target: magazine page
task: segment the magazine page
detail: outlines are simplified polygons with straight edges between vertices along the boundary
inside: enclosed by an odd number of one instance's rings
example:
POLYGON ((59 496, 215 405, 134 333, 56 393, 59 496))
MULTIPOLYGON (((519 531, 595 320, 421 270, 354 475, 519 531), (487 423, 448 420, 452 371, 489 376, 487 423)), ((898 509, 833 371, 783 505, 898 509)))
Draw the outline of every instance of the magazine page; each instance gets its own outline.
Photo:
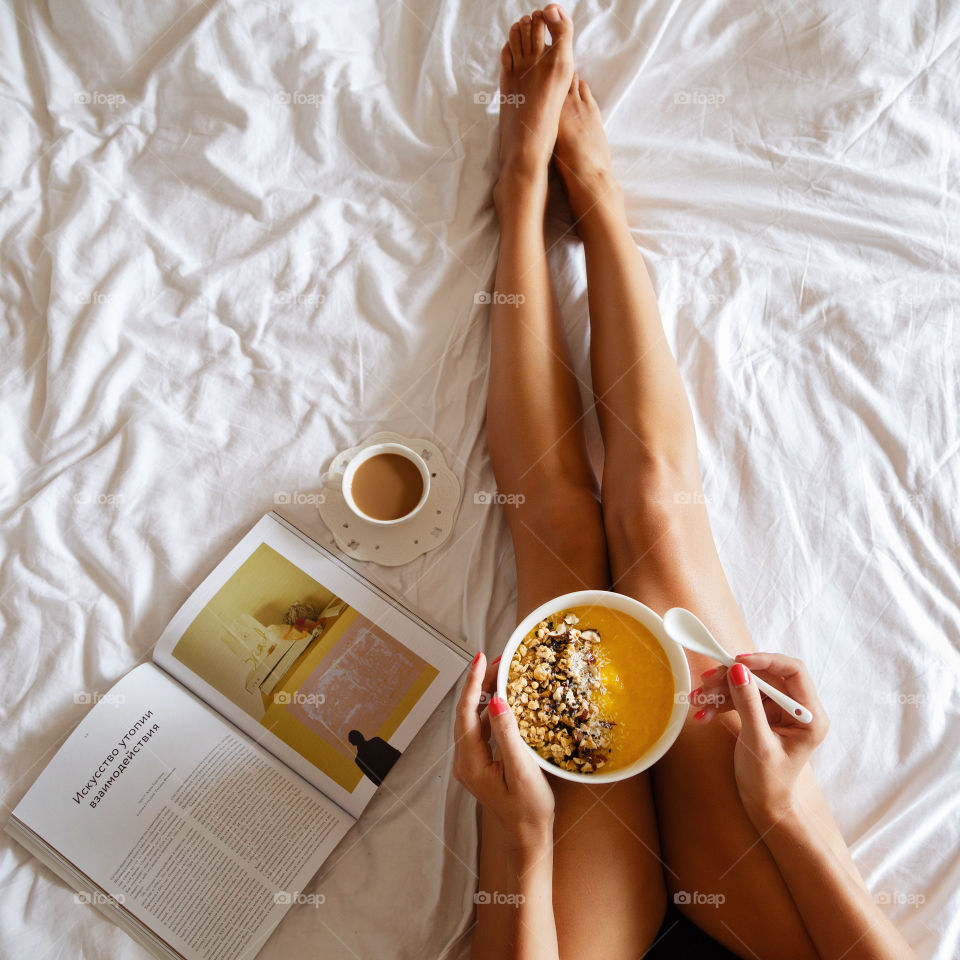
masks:
POLYGON ((303 888, 355 820, 156 668, 145 663, 118 682, 77 727, 14 810, 11 823, 38 836, 110 899, 115 908, 143 923, 174 953, 192 960, 244 960, 254 957, 291 903, 299 900, 303 888))
POLYGON ((366 581, 339 560, 270 513, 261 520, 191 596, 164 631, 153 653, 155 662, 356 818, 410 741, 462 673, 468 655, 366 581))

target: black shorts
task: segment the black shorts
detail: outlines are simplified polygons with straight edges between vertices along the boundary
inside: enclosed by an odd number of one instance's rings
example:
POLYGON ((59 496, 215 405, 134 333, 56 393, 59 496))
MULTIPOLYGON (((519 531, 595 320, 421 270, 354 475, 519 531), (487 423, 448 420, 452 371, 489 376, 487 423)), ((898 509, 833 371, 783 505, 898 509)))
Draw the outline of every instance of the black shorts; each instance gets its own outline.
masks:
POLYGON ((651 947, 643 956, 644 960, 704 960, 738 960, 737 956, 715 941, 681 913, 672 902, 668 902, 663 922, 651 947))

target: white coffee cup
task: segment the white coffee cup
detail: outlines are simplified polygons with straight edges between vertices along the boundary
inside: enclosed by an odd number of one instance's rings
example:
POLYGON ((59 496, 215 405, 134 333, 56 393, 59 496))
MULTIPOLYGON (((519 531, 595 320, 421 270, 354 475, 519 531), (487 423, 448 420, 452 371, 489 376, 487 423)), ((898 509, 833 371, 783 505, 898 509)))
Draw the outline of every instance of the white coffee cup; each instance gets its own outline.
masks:
POLYGON ((423 457, 408 446, 393 442, 373 444, 361 450, 348 461, 343 473, 341 489, 345 501, 350 510, 359 518, 367 522, 381 526, 391 526, 407 521, 419 513, 428 499, 430 488, 430 471, 423 457), (355 502, 352 492, 353 481, 359 467, 371 459, 382 454, 394 454, 405 458, 416 466, 421 478, 423 488, 420 498, 412 510, 404 515, 393 519, 378 519, 367 514, 355 502))

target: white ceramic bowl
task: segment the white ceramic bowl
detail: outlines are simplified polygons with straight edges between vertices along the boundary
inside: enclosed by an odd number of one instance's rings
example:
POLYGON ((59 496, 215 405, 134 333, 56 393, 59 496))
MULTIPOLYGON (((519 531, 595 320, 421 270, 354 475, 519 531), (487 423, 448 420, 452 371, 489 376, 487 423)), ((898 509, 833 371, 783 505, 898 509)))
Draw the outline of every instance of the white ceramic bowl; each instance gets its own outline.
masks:
POLYGON ((351 458, 344 469, 341 484, 341 488, 344 500, 349 509, 359 518, 381 527, 394 526, 409 520, 419 513, 429 496, 430 490, 430 471, 425 461, 417 452, 406 445, 394 442, 383 442, 364 447, 351 458), (363 512, 356 503, 352 495, 352 483, 357 470, 361 465, 370 459, 381 454, 395 454, 403 457, 413 463, 419 471, 423 485, 423 490, 418 502, 410 512, 399 518, 384 520, 372 517, 363 512))
POLYGON ((540 621, 557 612, 574 606, 591 605, 600 606, 627 614, 646 627, 662 647, 672 670, 674 683, 673 708, 665 730, 650 748, 632 764, 609 772, 579 773, 560 768, 539 755, 531 746, 524 744, 541 768, 555 776, 583 783, 607 783, 626 779, 647 769, 663 756, 674 742, 679 734, 687 714, 690 689, 690 675, 686 657, 682 649, 665 634, 661 617, 645 605, 630 597, 610 591, 584 590, 566 594, 542 604, 521 621, 507 642, 500 661, 496 685, 498 694, 506 699, 506 687, 510 664, 518 645, 540 621))

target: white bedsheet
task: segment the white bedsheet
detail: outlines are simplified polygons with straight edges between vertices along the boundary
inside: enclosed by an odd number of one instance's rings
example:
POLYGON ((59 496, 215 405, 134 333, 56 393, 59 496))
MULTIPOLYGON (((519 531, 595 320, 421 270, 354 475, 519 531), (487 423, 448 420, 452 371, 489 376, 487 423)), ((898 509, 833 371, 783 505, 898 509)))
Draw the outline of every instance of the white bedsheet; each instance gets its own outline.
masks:
MULTIPOLYGON (((491 287, 498 231, 489 197, 495 169, 496 106, 489 103, 506 26, 526 8, 469 2, 123 4, 117 0, 57 0, 44 7, 14 0, 0 7, 0 103, 2 366, 2 798, 8 812, 85 707, 73 694, 104 689, 146 655, 166 621, 222 554, 285 491, 311 491, 334 453, 382 427, 437 440, 464 483, 463 509, 449 543, 406 567, 376 571, 382 582, 476 645, 496 652, 513 624, 514 564, 500 508, 474 503, 475 493, 494 489, 483 433, 488 313, 473 295, 491 287)), ((958 343, 957 338, 960 7, 886 0, 859 7, 818 0, 773 3, 594 0, 570 5, 579 27, 575 58, 603 107, 636 238, 646 254, 696 413, 708 503, 722 558, 758 643, 806 658, 834 724, 815 766, 860 868, 921 957, 945 960, 960 952, 960 686, 958 343)), ((264 957, 466 957, 474 885, 474 804, 450 778, 451 697, 432 719, 314 887, 326 904, 293 908, 269 943, 264 957)), ((142 951, 6 838, 0 847, 0 955, 135 959, 142 951)), ((566 242, 552 252, 564 317, 586 383, 584 274, 581 254, 566 242)), ((307 508, 287 513, 324 537, 321 521, 307 508)))

